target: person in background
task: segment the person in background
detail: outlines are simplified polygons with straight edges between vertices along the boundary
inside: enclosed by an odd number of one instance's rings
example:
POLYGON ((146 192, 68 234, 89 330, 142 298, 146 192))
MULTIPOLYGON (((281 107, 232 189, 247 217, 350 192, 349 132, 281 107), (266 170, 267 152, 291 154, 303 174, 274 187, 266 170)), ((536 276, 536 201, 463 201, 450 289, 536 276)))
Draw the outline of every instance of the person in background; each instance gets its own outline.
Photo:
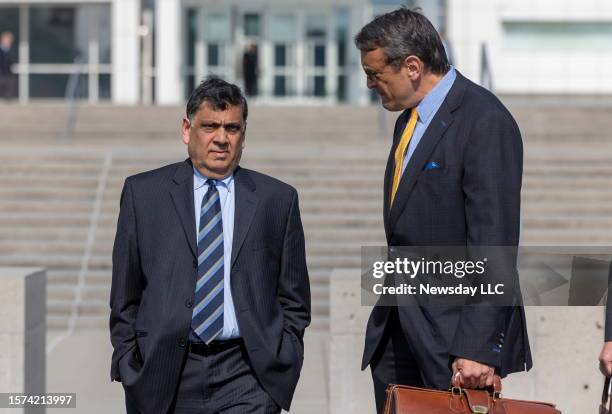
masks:
POLYGON ((248 46, 243 55, 243 65, 242 65, 245 88, 246 95, 250 97, 258 96, 258 78, 259 74, 258 53, 257 45, 253 43, 248 46))
POLYGON ((15 52, 13 48, 14 40, 14 36, 10 31, 6 31, 0 34, 0 97, 6 99, 14 99, 17 95, 17 81, 15 73, 13 71, 13 66, 16 62, 15 52))

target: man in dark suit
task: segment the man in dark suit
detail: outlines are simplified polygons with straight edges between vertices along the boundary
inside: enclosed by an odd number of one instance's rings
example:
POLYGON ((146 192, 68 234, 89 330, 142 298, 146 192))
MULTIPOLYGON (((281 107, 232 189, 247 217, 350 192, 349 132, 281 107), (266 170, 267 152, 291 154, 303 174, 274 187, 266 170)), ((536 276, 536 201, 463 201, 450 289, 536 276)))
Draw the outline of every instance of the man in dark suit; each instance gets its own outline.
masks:
MULTIPOLYGON (((511 115, 493 94, 465 78, 448 63, 442 42, 431 23, 419 13, 403 8, 376 18, 365 26, 355 38, 369 87, 379 93, 384 109, 402 112, 396 123, 384 181, 384 222, 388 246, 395 246, 462 246, 471 247, 508 246, 511 252, 519 243, 520 195, 522 173, 522 143, 519 129, 511 115)), ((457 376, 463 387, 478 388, 492 385, 494 374, 504 375, 531 367, 531 358, 522 303, 518 294, 516 306, 375 306, 368 322, 362 368, 371 367, 378 411, 382 411, 385 389, 389 382, 448 390, 452 376, 457 376)))
POLYGON ((123 382, 128 412, 155 413, 276 413, 289 408, 303 362, 303 334, 310 321, 310 290, 305 258, 304 238, 296 189, 273 178, 238 166, 245 141, 247 103, 239 88, 218 78, 208 78, 191 94, 182 124, 182 138, 188 149, 189 160, 127 178, 123 190, 113 255, 110 330, 114 350, 111 366, 111 379, 123 382))

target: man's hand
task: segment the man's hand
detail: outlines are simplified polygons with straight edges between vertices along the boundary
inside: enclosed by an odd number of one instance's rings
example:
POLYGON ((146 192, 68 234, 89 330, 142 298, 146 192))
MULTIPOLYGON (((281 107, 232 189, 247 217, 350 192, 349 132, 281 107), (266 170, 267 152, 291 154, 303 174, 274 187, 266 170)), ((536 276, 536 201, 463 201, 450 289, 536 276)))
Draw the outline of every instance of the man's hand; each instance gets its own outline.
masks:
POLYGON ((612 377, 612 341, 607 341, 609 342, 605 342, 599 357, 600 365, 600 370, 604 376, 608 377, 612 377))
POLYGON ((453 373, 453 378, 458 375, 461 387, 465 388, 478 389, 493 386, 494 376, 494 368, 474 361, 462 358, 456 358, 452 365, 453 373))

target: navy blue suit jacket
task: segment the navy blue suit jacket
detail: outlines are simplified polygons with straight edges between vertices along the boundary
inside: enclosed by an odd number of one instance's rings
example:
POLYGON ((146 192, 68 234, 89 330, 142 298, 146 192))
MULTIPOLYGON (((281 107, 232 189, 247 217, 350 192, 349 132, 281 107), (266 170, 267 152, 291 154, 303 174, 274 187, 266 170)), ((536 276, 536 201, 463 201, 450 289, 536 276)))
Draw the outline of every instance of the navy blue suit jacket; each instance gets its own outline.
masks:
MULTIPOLYGON (((196 237, 193 194, 193 170, 191 160, 126 178, 123 190, 114 248, 111 297, 110 334, 114 349, 111 366, 111 379, 121 381, 141 412, 164 413, 168 411, 181 374, 181 368, 190 328, 196 280, 196 237)), ((255 373, 264 388, 281 407, 288 410, 298 380, 303 360, 303 334, 310 321, 310 289, 305 257, 304 235, 299 212, 297 192, 294 188, 268 176, 238 167, 235 173, 235 218, 231 264, 231 287, 239 328, 255 373)))
MULTIPOLYGON (((493 94, 457 73, 457 78, 444 101, 432 120, 409 162, 399 186, 393 206, 389 208, 390 191, 394 166, 394 153, 411 111, 405 110, 396 121, 393 144, 387 164, 384 185, 384 224, 388 246, 517 246, 519 241, 520 215, 520 199, 523 155, 520 131, 512 116, 493 94), (434 161, 440 168, 425 168, 434 161)), ((402 328, 419 366, 426 387, 445 389, 449 387, 451 374, 450 366, 455 357, 463 357, 496 367, 501 375, 530 368, 532 364, 523 307, 400 307, 398 311, 402 328), (500 338, 504 345, 499 353, 500 338)), ((369 364, 378 346, 388 319, 390 307, 376 306, 368 321, 362 370, 369 364)))

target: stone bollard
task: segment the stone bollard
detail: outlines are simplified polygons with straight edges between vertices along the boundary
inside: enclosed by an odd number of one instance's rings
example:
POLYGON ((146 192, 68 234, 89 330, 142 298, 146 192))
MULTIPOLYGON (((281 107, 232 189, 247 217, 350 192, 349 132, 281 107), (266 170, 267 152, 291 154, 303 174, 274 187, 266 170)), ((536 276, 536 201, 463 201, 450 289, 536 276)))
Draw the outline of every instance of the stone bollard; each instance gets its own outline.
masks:
POLYGON ((364 338, 367 321, 371 310, 371 306, 361 306, 360 279, 360 269, 336 269, 332 272, 330 280, 330 336, 329 377, 330 414, 349 413, 362 414, 375 412, 375 403, 373 386, 369 367, 364 371, 360 371, 364 342, 364 338))
MULTIPOLYGON (((17 393, 39 395, 45 392, 46 372, 46 274, 45 270, 37 268, 0 268, 0 393, 17 393)), ((0 408, 0 413, 14 414, 23 413, 45 413, 44 407, 34 407, 32 408, 0 408)))

